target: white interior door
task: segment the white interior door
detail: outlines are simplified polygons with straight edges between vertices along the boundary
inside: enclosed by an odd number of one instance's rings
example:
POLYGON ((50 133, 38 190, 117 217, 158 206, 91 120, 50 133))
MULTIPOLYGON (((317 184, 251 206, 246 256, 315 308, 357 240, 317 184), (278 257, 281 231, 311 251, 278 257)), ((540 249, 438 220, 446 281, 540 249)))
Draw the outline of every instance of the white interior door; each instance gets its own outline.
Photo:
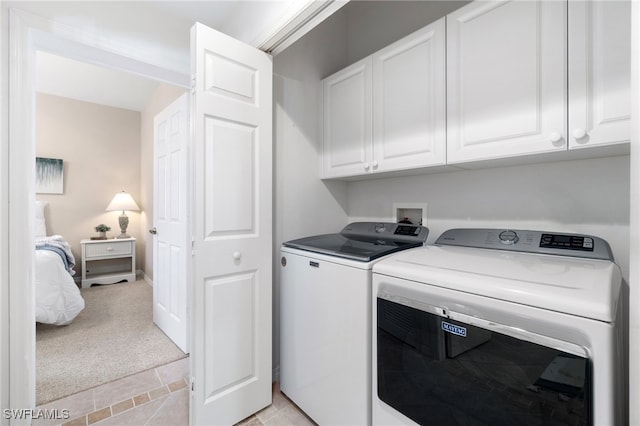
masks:
POLYGON ((191 423, 198 425, 227 425, 234 424, 271 403, 272 363, 272 213, 272 56, 200 24, 196 24, 191 31, 193 87, 192 92, 192 126, 194 134, 194 291, 191 366, 193 385, 191 408, 191 423))
POLYGON ((154 118, 154 227, 153 302, 153 321, 183 352, 188 353, 188 339, 187 292, 190 275, 190 236, 187 217, 188 189, 187 173, 189 129, 189 110, 188 95, 184 94, 165 109, 154 118))

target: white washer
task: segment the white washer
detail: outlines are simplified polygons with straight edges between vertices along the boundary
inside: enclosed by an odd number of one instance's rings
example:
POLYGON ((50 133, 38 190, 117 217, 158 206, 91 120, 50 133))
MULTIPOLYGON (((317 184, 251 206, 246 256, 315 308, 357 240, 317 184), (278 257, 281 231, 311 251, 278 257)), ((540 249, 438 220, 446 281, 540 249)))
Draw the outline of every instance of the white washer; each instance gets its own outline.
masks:
POLYGON ((280 308, 280 390, 317 423, 323 425, 366 425, 371 423, 371 268, 386 255, 405 249, 422 246, 427 237, 428 230, 420 226, 385 223, 358 222, 350 224, 339 233, 309 237, 284 243, 281 253, 280 308))
POLYGON ((622 278, 606 241, 591 236, 523 231, 506 231, 486 229, 459 229, 445 232, 433 245, 393 255, 376 264, 373 269, 372 418, 373 425, 425 424, 472 425, 624 425, 626 392, 622 375, 623 361, 622 308, 618 306, 622 278))

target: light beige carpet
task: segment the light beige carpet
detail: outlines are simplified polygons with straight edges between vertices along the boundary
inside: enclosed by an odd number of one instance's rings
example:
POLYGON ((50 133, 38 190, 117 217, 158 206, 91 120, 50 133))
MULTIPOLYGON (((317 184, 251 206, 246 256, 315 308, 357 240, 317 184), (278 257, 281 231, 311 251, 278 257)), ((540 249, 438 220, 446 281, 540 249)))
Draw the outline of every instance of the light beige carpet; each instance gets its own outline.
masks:
POLYGON ((141 279, 135 282, 93 287, 81 290, 85 303, 85 308, 69 326, 36 325, 36 388, 37 404, 48 402, 145 370, 174 361, 186 356, 152 321, 152 287, 141 279))

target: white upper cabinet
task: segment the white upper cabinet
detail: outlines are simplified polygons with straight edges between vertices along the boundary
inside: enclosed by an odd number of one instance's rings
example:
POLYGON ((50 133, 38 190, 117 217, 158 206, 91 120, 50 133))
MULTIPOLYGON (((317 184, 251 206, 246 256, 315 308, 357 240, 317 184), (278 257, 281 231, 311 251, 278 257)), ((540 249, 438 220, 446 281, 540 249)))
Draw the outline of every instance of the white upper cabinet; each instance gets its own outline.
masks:
POLYGON ((359 176, 374 173, 423 167, 445 163, 445 23, 443 18, 323 80, 324 107, 323 130, 323 178, 359 176))
POLYGON ((445 76, 445 18, 440 20, 379 51, 373 55, 373 151, 372 171, 386 171, 445 164, 446 125, 445 116, 446 95, 445 76))
POLYGON ((630 142, 630 81, 631 1, 569 1, 569 31, 568 35, 569 51, 569 143, 570 149, 630 142))
POLYGON ((567 3, 555 1, 502 1, 498 2, 474 2, 448 15, 447 22, 447 163, 455 163, 565 150, 567 145, 566 138, 566 66, 567 56, 566 51, 567 3))
POLYGON ((323 139, 322 176, 326 178, 356 175, 365 173, 370 167, 372 135, 372 67, 371 56, 363 59, 323 80, 323 139))
POLYGON ((547 1, 496 0, 472 2, 437 21, 324 80, 324 135, 323 178, 361 176, 375 173, 416 169, 445 164, 453 165, 502 159, 506 160, 541 154, 529 158, 550 158, 557 152, 573 151, 574 157, 619 154, 630 140, 631 0, 593 1, 589 0, 547 1), (588 147, 608 147, 587 152, 588 147))

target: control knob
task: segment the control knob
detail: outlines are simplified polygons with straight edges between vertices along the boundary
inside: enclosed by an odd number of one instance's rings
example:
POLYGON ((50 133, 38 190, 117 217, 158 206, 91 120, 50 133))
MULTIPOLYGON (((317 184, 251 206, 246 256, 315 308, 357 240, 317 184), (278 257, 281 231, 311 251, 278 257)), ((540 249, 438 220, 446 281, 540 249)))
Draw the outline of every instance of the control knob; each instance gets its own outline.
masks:
POLYGON ((499 238, 501 243, 507 245, 512 245, 518 242, 519 238, 516 232, 511 230, 505 230, 499 234, 499 238))

